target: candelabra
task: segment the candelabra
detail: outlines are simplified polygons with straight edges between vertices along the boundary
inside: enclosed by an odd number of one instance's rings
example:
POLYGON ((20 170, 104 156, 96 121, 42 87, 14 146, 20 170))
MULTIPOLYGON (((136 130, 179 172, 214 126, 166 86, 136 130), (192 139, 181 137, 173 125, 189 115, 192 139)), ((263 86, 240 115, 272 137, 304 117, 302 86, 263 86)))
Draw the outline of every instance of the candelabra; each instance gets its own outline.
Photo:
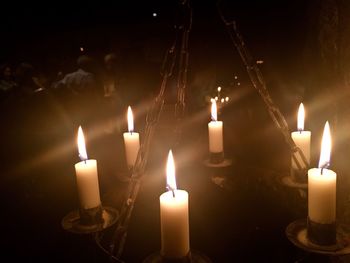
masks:
POLYGON ((88 209, 81 208, 77 210, 72 211, 63 218, 61 223, 63 228, 64 229, 70 232, 80 234, 87 234, 97 232, 105 229, 111 226, 117 222, 119 214, 118 211, 111 207, 105 206, 100 205, 100 206, 94 208, 88 209))

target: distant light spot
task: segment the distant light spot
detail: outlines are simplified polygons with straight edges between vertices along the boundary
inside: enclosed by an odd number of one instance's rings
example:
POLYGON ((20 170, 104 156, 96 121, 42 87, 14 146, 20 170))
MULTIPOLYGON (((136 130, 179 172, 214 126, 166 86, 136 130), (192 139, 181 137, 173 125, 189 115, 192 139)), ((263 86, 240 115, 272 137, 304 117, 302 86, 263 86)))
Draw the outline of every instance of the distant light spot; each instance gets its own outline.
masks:
POLYGON ((225 100, 227 103, 229 101, 229 97, 226 97, 225 100))
POLYGON ((257 59, 256 64, 263 64, 265 62, 262 60, 258 60, 257 59))
POLYGON ((242 84, 239 82, 236 84, 239 86, 242 84))
POLYGON ((152 15, 154 16, 152 17, 157 17, 157 13, 154 12, 152 15))
POLYGON ((83 52, 84 50, 84 48, 82 47, 80 47, 80 51, 83 52))
POLYGON ((225 101, 225 99, 223 97, 221 100, 221 103, 224 103, 225 101))
POLYGON ((218 97, 216 95, 215 100, 218 101, 218 97))
POLYGON ((221 91, 221 87, 219 86, 217 89, 218 93, 219 92, 221 91))
POLYGON ((238 79, 238 75, 237 77, 235 74, 234 79, 238 79))

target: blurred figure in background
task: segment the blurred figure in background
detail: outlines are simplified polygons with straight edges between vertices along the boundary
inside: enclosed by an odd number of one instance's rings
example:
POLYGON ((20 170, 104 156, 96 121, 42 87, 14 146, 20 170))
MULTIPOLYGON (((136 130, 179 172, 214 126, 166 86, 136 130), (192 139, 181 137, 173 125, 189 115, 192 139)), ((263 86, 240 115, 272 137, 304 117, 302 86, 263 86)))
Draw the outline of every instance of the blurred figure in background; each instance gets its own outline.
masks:
POLYGON ((121 123, 115 116, 123 109, 122 91, 120 87, 120 82, 119 61, 117 55, 114 53, 110 53, 104 56, 104 65, 103 92, 106 114, 104 115, 106 124, 105 129, 106 133, 111 133, 115 130, 120 131, 120 127, 121 123))
POLYGON ((78 66, 77 70, 71 73, 65 75, 64 78, 57 83, 58 86, 63 85, 73 93, 76 94, 88 94, 92 95, 97 92, 98 84, 94 73, 95 69, 94 60, 90 57, 86 55, 81 55, 77 60, 77 66, 78 66))
POLYGON ((18 95, 21 96, 27 96, 44 89, 44 86, 41 84, 33 66, 27 62, 23 62, 18 65, 16 69, 15 78, 18 85, 18 95))
POLYGON ((14 80, 13 74, 10 65, 6 64, 5 64, 1 66, 0 67, 0 101, 2 101, 9 97, 17 86, 16 82, 14 80))

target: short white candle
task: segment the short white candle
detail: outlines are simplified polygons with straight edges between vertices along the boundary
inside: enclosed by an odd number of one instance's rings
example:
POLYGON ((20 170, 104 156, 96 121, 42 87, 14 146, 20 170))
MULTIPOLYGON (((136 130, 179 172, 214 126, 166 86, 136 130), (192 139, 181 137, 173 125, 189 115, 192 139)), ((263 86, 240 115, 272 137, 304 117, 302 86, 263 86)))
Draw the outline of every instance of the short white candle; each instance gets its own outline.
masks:
POLYGON ((328 122, 326 122, 324 129, 322 140, 321 153, 319 163, 319 168, 313 168, 308 171, 308 215, 310 220, 317 223, 323 224, 327 224, 334 223, 336 219, 336 178, 337 176, 335 172, 325 168, 329 166, 330 159, 331 145, 331 141, 330 130, 328 122))
POLYGON ((183 190, 177 190, 175 176, 175 167, 172 152, 170 151, 168 156, 167 169, 167 185, 168 191, 164 193, 160 196, 160 208, 161 230, 161 255, 166 258, 182 258, 188 255, 190 250, 189 231, 188 204, 188 193, 183 190))
POLYGON ((130 106, 129 105, 127 114, 128 126, 128 132, 123 133, 124 141, 126 158, 127 164, 129 167, 133 167, 135 163, 138 153, 140 146, 139 137, 139 133, 135 132, 134 131, 134 124, 132 111, 130 106))
POLYGON ((223 152, 223 122, 221 121, 217 121, 217 110, 216 101, 212 99, 211 113, 212 121, 208 123, 209 137, 209 151, 212 153, 219 153, 223 152))
MULTIPOLYGON (((310 164, 310 148, 311 132, 309 131, 304 131, 304 126, 305 112, 304 107, 302 102, 299 107, 297 120, 298 124, 297 126, 299 130, 291 133, 292 138, 296 145, 303 153, 307 161, 308 165, 310 164)), ((305 166, 300 155, 298 154, 295 155, 300 165, 303 167, 305 166)), ((296 163, 292 157, 292 168, 294 169, 298 169, 298 167, 296 163)), ((309 167, 304 167, 307 168, 309 167)))
POLYGON ((100 197, 98 178, 97 165, 97 161, 92 159, 88 160, 87 152, 86 151, 84 135, 81 126, 80 126, 78 130, 78 145, 79 155, 82 161, 75 164, 76 178, 79 197, 80 204, 81 208, 86 209, 95 208, 101 204, 100 197))

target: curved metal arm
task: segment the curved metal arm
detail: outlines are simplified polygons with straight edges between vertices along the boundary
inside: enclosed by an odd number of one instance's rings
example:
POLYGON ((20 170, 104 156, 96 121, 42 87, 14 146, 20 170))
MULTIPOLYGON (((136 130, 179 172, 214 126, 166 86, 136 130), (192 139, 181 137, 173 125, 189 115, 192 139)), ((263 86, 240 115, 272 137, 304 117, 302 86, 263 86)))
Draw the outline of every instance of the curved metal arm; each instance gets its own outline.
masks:
POLYGON ((298 169, 302 170, 306 169, 309 165, 307 160, 305 156, 299 147, 297 147, 295 143, 291 137, 288 125, 284 117, 277 106, 274 103, 266 87, 266 84, 263 77, 261 72, 258 67, 254 61, 252 56, 248 50, 245 43, 243 38, 238 29, 236 21, 233 20, 229 21, 223 16, 220 6, 220 0, 217 5, 220 16, 226 27, 231 39, 237 50, 245 66, 251 82, 256 90, 258 91, 266 106, 269 114, 275 125, 281 132, 292 153, 292 157, 296 164, 298 169), (300 159, 296 157, 299 155, 300 159), (302 162, 298 161, 301 160, 302 162))

